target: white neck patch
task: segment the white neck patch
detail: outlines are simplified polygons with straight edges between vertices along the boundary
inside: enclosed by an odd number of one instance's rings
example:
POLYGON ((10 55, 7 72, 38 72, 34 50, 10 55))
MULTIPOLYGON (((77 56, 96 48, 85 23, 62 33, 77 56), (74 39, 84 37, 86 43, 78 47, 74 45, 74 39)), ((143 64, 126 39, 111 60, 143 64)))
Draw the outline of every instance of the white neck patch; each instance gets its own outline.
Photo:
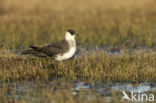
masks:
POLYGON ((69 49, 66 53, 62 54, 60 54, 56 55, 55 60, 60 61, 65 60, 70 58, 75 54, 76 50, 76 44, 75 39, 71 40, 67 40, 67 41, 69 44, 69 49))

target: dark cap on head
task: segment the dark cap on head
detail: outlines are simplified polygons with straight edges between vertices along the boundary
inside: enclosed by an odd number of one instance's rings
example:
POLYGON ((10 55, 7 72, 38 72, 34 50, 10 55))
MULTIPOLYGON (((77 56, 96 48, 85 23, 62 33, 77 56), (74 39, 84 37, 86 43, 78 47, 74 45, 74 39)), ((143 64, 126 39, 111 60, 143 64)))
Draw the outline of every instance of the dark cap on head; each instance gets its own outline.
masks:
POLYGON ((70 29, 66 30, 70 33, 72 34, 70 35, 74 35, 75 33, 75 31, 70 29))

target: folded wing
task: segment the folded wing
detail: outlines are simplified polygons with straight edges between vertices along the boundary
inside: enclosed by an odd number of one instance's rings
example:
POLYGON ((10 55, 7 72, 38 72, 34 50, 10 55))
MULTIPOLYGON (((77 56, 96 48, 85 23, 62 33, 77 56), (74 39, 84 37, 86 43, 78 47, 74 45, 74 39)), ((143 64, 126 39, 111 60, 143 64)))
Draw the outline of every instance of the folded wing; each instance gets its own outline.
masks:
POLYGON ((30 47, 32 49, 28 50, 25 51, 21 53, 23 54, 31 54, 37 56, 42 56, 40 57, 47 56, 52 57, 58 54, 63 54, 65 52, 69 50, 68 43, 66 41, 62 41, 60 42, 54 43, 50 45, 41 47, 30 46, 30 47))

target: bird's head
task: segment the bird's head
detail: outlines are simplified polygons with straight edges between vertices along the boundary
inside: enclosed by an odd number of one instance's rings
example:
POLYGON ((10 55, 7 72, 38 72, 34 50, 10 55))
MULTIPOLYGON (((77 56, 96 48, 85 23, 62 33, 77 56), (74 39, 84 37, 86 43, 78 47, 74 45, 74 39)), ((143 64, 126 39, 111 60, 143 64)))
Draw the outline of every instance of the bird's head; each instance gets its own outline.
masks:
POLYGON ((75 40, 75 36, 79 34, 76 34, 74 30, 68 29, 65 34, 65 40, 75 40))

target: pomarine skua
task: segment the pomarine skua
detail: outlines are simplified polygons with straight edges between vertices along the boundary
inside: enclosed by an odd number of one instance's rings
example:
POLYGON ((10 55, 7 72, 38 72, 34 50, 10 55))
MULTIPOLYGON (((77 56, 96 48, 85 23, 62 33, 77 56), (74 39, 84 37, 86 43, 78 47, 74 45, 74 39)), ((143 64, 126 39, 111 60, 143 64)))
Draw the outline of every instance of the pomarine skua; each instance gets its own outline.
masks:
POLYGON ((68 29, 65 34, 65 39, 62 41, 58 41, 60 42, 53 43, 49 45, 41 47, 32 46, 28 46, 32 49, 27 50, 22 52, 21 54, 25 54, 23 55, 29 54, 39 57, 49 57, 53 58, 57 61, 60 61, 65 60, 70 58, 75 54, 76 50, 76 45, 75 36, 77 35, 74 30, 68 29))

